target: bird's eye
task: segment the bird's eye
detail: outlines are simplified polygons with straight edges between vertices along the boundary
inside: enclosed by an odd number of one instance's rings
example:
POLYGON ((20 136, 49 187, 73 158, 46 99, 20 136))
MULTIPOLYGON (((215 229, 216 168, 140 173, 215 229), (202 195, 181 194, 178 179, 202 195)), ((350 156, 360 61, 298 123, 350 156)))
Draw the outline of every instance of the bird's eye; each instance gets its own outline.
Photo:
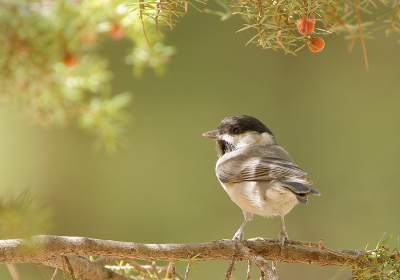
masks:
POLYGON ((234 127, 232 130, 233 133, 235 134, 239 134, 241 131, 240 127, 234 127))

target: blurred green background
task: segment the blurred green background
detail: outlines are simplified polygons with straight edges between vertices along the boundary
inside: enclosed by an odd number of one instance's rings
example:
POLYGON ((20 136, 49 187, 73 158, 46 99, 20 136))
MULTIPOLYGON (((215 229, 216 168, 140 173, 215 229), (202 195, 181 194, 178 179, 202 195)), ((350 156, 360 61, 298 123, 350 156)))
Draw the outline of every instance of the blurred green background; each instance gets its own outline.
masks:
MULTIPOLYGON (((40 204, 52 206, 56 226, 51 234, 151 243, 196 243, 232 237, 242 221, 241 210, 231 201, 215 178, 214 168, 217 158, 213 142, 202 137, 201 133, 215 128, 224 117, 239 114, 248 114, 261 120, 273 131, 279 144, 289 151, 295 162, 305 170, 322 196, 311 198, 307 206, 299 205, 285 218, 290 239, 316 242, 322 237, 326 246, 337 249, 361 249, 369 243, 372 248, 384 233, 396 235, 390 245, 395 247, 400 230, 398 219, 399 208, 400 130, 400 109, 399 49, 398 38, 379 35, 366 43, 371 70, 366 72, 359 40, 351 54, 347 50, 348 41, 339 36, 325 36, 326 47, 321 53, 315 54, 304 49, 294 56, 245 44, 252 35, 248 33, 235 33, 243 23, 237 19, 222 22, 216 17, 191 10, 172 32, 165 32, 168 44, 176 46, 177 51, 164 77, 155 77, 151 71, 145 72, 141 79, 133 79, 131 67, 124 64, 123 60, 129 46, 123 42, 106 42, 101 52, 108 56, 114 75, 114 92, 133 91, 134 102, 130 109, 134 119, 127 128, 125 145, 114 155, 92 151, 93 138, 73 128, 44 130, 21 117, 19 110, 2 105, 0 111, 0 187, 4 192, 18 193, 28 187, 40 204)), ((291 264, 278 264, 278 274, 283 279, 349 279, 349 270, 291 264)), ((275 238, 279 232, 279 219, 255 217, 245 228, 245 238, 260 237, 275 238)), ((223 279, 228 262, 195 262, 196 270, 191 272, 190 279, 223 279)), ((23 279, 50 279, 53 270, 18 264, 23 279)), ((245 279, 245 263, 238 263, 234 279, 245 279)), ((0 268, 0 279, 12 279, 3 264, 0 268)), ((177 268, 183 275, 185 263, 180 263, 177 268)), ((253 278, 258 279, 258 271, 254 269, 253 278)))

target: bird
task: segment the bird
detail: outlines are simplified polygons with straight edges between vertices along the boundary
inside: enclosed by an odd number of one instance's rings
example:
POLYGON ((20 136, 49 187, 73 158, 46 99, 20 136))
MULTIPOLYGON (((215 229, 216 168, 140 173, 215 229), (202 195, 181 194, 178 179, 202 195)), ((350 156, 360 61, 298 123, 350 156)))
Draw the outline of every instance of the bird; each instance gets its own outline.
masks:
POLYGON ((224 189, 230 197, 241 209, 244 215, 244 220, 232 240, 242 240, 244 226, 252 219, 254 214, 265 217, 280 216, 281 228, 278 238, 282 247, 288 238, 288 234, 285 225, 284 216, 289 213, 297 203, 307 204, 309 195, 320 196, 319 192, 309 187, 313 182, 306 178, 307 173, 294 163, 288 152, 277 144, 274 135, 269 128, 256 118, 245 115, 235 115, 222 120, 217 129, 203 133, 202 136, 215 140, 218 157, 215 169, 216 176, 224 189))

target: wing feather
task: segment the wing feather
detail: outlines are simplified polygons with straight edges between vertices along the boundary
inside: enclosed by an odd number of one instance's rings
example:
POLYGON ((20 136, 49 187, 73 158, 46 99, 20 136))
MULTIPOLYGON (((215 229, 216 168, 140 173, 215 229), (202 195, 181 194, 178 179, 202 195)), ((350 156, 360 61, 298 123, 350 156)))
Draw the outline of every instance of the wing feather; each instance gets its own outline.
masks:
POLYGON ((297 182, 305 184, 309 184, 313 183, 308 179, 304 177, 308 174, 298 166, 292 162, 282 159, 271 157, 261 157, 250 161, 241 172, 237 176, 236 180, 245 181, 267 181, 278 180, 283 181, 288 180, 293 182, 297 182))

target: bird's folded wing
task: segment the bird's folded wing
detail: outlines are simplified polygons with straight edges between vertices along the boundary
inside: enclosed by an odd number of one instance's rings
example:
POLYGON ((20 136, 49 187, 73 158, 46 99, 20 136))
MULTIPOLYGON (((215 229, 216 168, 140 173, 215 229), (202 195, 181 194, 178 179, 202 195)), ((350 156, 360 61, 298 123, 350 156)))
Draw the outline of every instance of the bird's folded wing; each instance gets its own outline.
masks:
POLYGON ((298 166, 292 162, 285 160, 277 158, 271 157, 261 157, 259 158, 254 158, 247 163, 245 167, 235 178, 231 178, 232 183, 236 182, 245 181, 270 181, 274 180, 285 181, 298 182, 304 184, 313 184, 310 180, 304 177, 308 174, 298 166))

